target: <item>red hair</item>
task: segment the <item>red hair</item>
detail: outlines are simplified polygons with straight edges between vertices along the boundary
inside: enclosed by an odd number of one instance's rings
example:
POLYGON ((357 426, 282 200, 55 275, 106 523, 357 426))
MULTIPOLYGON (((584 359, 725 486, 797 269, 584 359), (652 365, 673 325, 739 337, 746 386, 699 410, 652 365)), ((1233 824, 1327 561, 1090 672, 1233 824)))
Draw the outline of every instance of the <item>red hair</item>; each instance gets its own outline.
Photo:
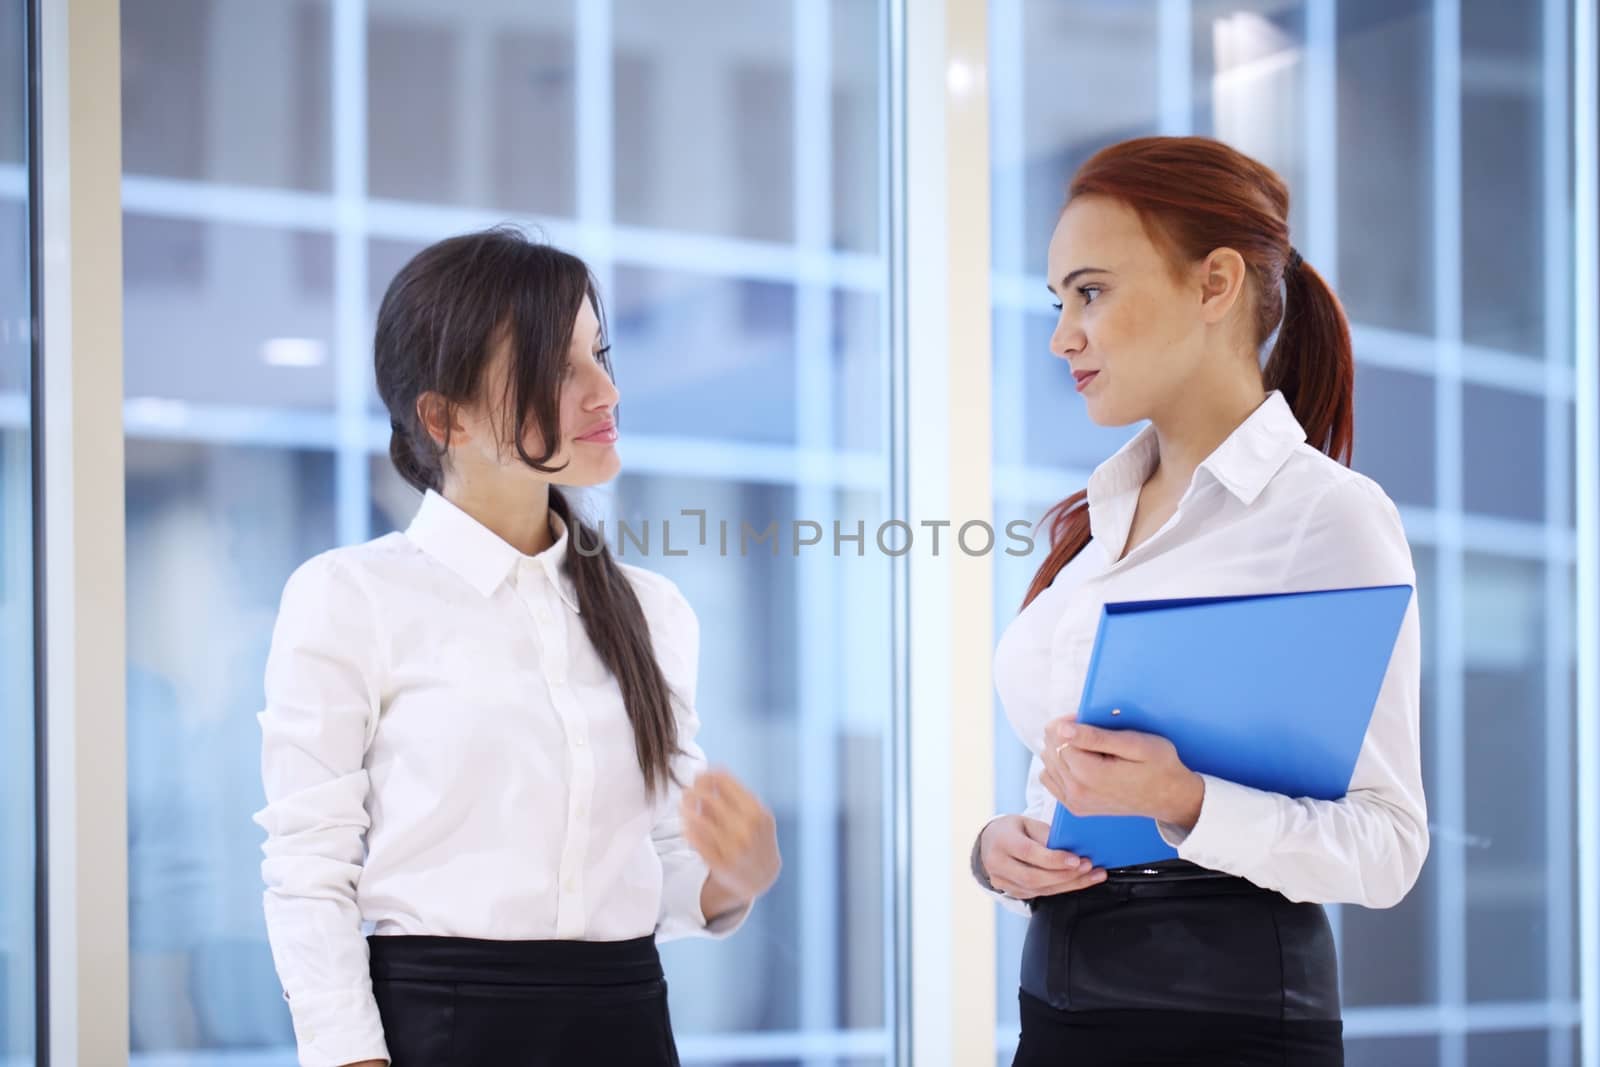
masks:
MULTIPOLYGON (((1143 137, 1106 147, 1085 162, 1070 183, 1066 203, 1085 195, 1103 195, 1122 202, 1136 211, 1157 243, 1165 246, 1175 266, 1196 262, 1218 248, 1232 248, 1242 256, 1254 281, 1255 343, 1258 350, 1278 327, 1278 338, 1262 374, 1265 389, 1281 391, 1312 445, 1348 466, 1353 442, 1353 354, 1348 324, 1342 306, 1323 278, 1303 260, 1290 269, 1289 190, 1278 173, 1217 140, 1199 137, 1143 137)), ((1052 507, 1042 519, 1049 530, 1051 549, 1024 597, 1025 608, 1090 541, 1087 490, 1081 490, 1052 507)))

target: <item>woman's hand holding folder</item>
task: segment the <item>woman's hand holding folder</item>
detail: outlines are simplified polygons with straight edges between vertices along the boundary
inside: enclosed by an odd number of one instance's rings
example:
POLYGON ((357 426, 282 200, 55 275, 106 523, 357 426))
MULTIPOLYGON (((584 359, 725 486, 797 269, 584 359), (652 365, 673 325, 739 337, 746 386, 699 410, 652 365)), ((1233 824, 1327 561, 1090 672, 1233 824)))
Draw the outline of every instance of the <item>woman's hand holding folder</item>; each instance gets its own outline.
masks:
POLYGON ((1015 899, 1024 900, 1084 889, 1105 880, 1105 870, 1092 866, 1089 860, 1069 853, 1048 848, 1049 824, 1019 815, 1007 815, 991 820, 980 836, 979 857, 991 885, 1015 899))
POLYGON ((1204 779, 1184 765, 1172 743, 1163 737, 1130 730, 1108 730, 1076 722, 1072 717, 1060 717, 1047 725, 1044 737, 1042 784, 1073 815, 1129 815, 1146 817, 1190 831, 1198 820, 1205 790, 1204 779))

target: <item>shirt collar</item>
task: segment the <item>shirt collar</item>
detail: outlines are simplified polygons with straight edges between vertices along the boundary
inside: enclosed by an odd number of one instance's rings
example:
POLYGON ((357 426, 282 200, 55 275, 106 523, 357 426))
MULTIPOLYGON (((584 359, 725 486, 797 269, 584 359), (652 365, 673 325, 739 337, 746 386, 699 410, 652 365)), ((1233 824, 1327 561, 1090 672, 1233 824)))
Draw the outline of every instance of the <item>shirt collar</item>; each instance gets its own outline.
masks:
MULTIPOLYGON (((1271 390, 1263 401, 1199 466, 1244 504, 1251 504, 1307 436, 1280 390, 1271 390)), ((1092 522, 1096 505, 1141 487, 1156 467, 1158 445, 1153 426, 1147 425, 1116 453, 1094 470, 1088 483, 1088 497, 1092 522)))
POLYGON ((405 534, 423 550, 460 576, 482 595, 488 596, 520 566, 540 568, 573 612, 579 613, 576 591, 566 570, 568 538, 566 525, 553 508, 549 512, 549 524, 555 540, 551 547, 533 556, 525 555, 439 493, 430 489, 425 492, 421 505, 405 534))

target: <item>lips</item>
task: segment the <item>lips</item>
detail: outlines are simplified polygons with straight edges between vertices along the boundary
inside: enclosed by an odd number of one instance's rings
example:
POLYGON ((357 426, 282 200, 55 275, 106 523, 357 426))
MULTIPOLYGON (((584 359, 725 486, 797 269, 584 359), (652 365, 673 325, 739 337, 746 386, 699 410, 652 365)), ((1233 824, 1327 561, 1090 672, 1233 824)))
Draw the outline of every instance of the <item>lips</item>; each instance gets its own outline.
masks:
POLYGON ((616 441, 618 437, 615 424, 610 422, 577 437, 576 440, 595 443, 611 443, 616 441))
POLYGON ((1082 391, 1090 381, 1091 381, 1098 375, 1099 371, 1082 371, 1073 373, 1077 390, 1082 391))

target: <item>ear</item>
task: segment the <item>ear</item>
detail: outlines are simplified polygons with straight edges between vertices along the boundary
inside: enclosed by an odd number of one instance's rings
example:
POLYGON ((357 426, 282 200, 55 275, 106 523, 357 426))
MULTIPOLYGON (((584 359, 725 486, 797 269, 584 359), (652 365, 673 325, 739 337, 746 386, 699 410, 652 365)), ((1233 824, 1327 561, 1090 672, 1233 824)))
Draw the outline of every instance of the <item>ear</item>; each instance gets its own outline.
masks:
POLYGON ((465 431, 455 413, 442 395, 429 390, 419 396, 416 403, 416 410, 420 425, 437 446, 441 447, 445 445, 447 434, 457 440, 465 431))
POLYGON ((1202 318, 1208 323, 1214 324, 1222 322, 1241 300, 1248 275, 1248 265, 1235 249, 1224 247, 1213 250, 1199 266, 1202 318))

